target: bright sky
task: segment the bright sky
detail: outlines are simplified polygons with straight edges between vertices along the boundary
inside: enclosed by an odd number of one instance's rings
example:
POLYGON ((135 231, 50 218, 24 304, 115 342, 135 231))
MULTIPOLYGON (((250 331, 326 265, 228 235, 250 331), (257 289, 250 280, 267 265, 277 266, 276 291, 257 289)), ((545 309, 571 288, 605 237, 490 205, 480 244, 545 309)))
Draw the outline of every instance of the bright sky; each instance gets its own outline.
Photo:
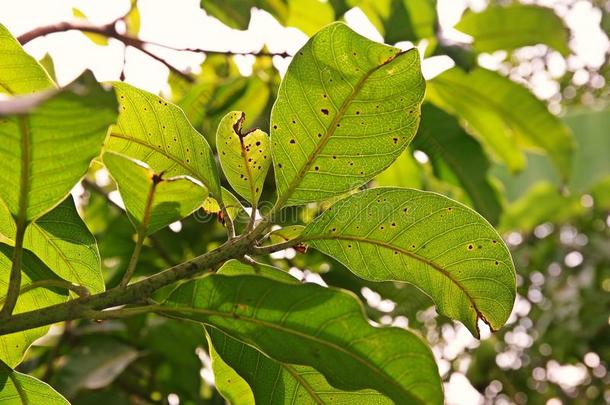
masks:
MULTIPOLYGON (((199 0, 139 0, 138 5, 141 15, 141 27, 139 35, 141 39, 180 48, 200 48, 213 50, 256 51, 266 45, 269 51, 294 53, 307 41, 307 36, 295 28, 285 28, 266 12, 253 9, 249 31, 239 31, 228 28, 217 20, 206 15, 199 7, 199 0)), ((576 80, 586 80, 584 67, 599 68, 609 47, 609 39, 598 26, 602 14, 587 1, 573 0, 539 0, 535 3, 553 7, 574 32, 570 45, 575 54, 566 60, 558 54, 551 58, 548 72, 540 72, 533 84, 533 90, 540 98, 549 99, 558 91, 556 80, 569 68, 582 72, 576 80), (569 11, 565 3, 576 4, 569 11)), ((26 50, 40 60, 47 52, 53 59, 59 84, 64 85, 72 81, 85 69, 91 69, 99 81, 118 80, 122 69, 125 48, 119 41, 110 39, 108 46, 97 46, 80 32, 63 32, 36 39, 26 45, 26 50)), ((0 0, 0 21, 16 36, 40 26, 66 21, 74 21, 72 7, 78 8, 95 24, 107 23, 126 13, 130 5, 130 0, 0 0)), ((168 92, 167 67, 130 47, 125 56, 126 82, 155 93, 168 92)), ((470 38, 452 28, 468 5, 475 10, 483 10, 487 0, 438 0, 439 17, 443 35, 451 40, 468 42, 470 38)), ((479 404, 484 399, 470 384, 463 373, 453 373, 446 387, 447 404, 479 404)), ((477 343, 464 327, 458 325, 450 331, 451 344, 443 348, 435 348, 441 372, 449 370, 448 360, 477 343)), ((166 59, 181 70, 197 72, 204 56, 198 53, 178 52, 159 47, 149 46, 151 51, 166 59)), ((359 9, 353 9, 345 15, 346 22, 357 32, 374 40, 381 41, 382 37, 359 9)), ((453 62, 448 57, 436 57, 425 60, 423 64, 424 75, 429 78, 452 66, 453 62)), ((492 55, 482 55, 478 61, 485 67, 497 70, 507 53, 497 52, 492 55)), ((254 56, 235 57, 242 74, 250 74, 254 56)), ((289 59, 275 58, 274 63, 282 74, 288 66, 289 59)), ((515 312, 522 311, 525 300, 515 306, 515 312)), ((525 54, 537 51, 535 46, 522 50, 525 54)), ((400 47, 411 47, 409 43, 400 43, 400 47)))

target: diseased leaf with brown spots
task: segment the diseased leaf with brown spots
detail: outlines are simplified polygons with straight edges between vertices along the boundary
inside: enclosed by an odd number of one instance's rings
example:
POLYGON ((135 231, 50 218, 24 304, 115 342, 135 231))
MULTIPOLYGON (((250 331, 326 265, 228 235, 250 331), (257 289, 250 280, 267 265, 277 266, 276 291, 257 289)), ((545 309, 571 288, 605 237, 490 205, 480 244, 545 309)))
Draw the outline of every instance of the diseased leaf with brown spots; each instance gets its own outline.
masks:
POLYGON ((235 191, 247 200, 255 207, 261 195, 265 178, 271 163, 271 159, 268 135, 259 129, 255 129, 242 133, 242 125, 246 117, 244 112, 234 111, 227 114, 221 121, 218 127, 216 143, 220 162, 227 179, 235 191))
POLYGON ((271 115, 271 146, 278 192, 278 206, 297 205, 330 198, 358 187, 389 166, 409 144, 417 129, 425 85, 420 69, 419 53, 414 49, 404 52, 396 48, 374 42, 357 34, 342 23, 335 23, 326 27, 313 36, 294 58, 281 85, 271 115))
POLYGON ((413 284, 429 295, 436 303, 439 313, 462 322, 475 336, 479 336, 477 321, 482 318, 494 331, 504 325, 510 315, 516 294, 515 271, 509 251, 498 234, 486 220, 470 208, 439 194, 415 190, 394 188, 378 188, 356 193, 335 204, 307 226, 301 237, 301 241, 339 260, 358 276, 373 281, 401 281, 413 284))

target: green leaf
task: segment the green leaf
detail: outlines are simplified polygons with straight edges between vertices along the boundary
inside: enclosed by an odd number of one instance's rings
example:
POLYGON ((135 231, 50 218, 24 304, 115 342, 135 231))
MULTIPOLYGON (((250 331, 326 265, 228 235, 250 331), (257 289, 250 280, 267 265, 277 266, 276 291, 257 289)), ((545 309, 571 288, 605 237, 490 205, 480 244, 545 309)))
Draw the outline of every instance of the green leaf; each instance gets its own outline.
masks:
POLYGON ((0 152, 0 196, 4 201, 12 215, 25 221, 31 221, 44 214, 64 199, 73 187, 86 172, 92 159, 98 156, 106 136, 108 126, 116 119, 116 104, 113 93, 105 90, 95 82, 91 74, 87 74, 76 83, 69 86, 53 96, 43 101, 35 100, 33 109, 17 116, 0 117, 0 136, 4 140, 0 152))
POLYGON ((20 44, 12 35, 6 27, 0 24, 0 93, 7 93, 13 95, 18 95, 32 93, 43 90, 55 88, 55 84, 49 75, 45 70, 34 58, 24 51, 20 44))
MULTIPOLYGON (((108 39, 106 36, 99 34, 88 32, 82 32, 87 38, 97 45, 106 46, 108 45, 108 39)), ((77 8, 73 7, 72 12, 73 16, 78 19, 88 21, 87 17, 82 11, 77 8)))
POLYGON ((402 41, 413 41, 434 36, 434 32, 436 20, 435 0, 350 0, 349 4, 362 10, 388 43, 394 43, 402 41))
MULTIPOLYGON (((249 219, 249 216, 240 201, 229 191, 222 187, 221 190, 223 203, 231 220, 235 221, 240 216, 246 223, 249 219)), ((209 196, 202 204, 202 208, 208 213, 217 214, 221 212, 221 208, 217 200, 209 196)))
POLYGON ((386 169, 375 177, 375 181, 378 186, 395 186, 407 188, 422 188, 422 182, 420 170, 417 162, 413 156, 411 150, 407 149, 386 169))
MULTIPOLYGON (((239 397, 239 393, 243 392, 250 397, 254 391, 254 398, 260 403, 311 404, 332 404, 336 403, 355 404, 359 403, 374 404, 388 404, 392 403, 388 398, 371 389, 348 392, 339 390, 330 385, 321 373, 311 367, 284 363, 275 361, 253 348, 214 328, 208 328, 208 335, 210 342, 212 362, 216 383, 224 397, 235 404, 231 397, 239 397)), ((299 281, 283 271, 264 265, 250 266, 235 260, 230 260, 219 269, 218 274, 257 274, 272 279, 299 285, 299 281)))
POLYGON ((49 53, 45 53, 45 55, 38 61, 39 63, 45 70, 52 79, 54 81, 56 80, 56 76, 54 63, 53 59, 50 55, 49 53))
MULTIPOLYGON (((212 343, 211 339, 208 334, 208 344, 212 367, 214 374, 214 382, 216 387, 222 396, 232 405, 254 405, 255 401, 254 396, 247 382, 232 368, 227 364, 217 352, 212 343)), ((236 341, 245 351, 254 350, 236 341)), ((222 334, 222 332, 215 331, 211 332, 217 334, 222 334)))
POLYGON ((252 130, 242 133, 242 125, 245 119, 245 113, 238 111, 233 111, 226 115, 219 124, 216 137, 216 141, 220 162, 227 179, 235 191, 251 203, 253 207, 257 206, 271 161, 269 142, 269 138, 267 134, 259 129, 252 130))
POLYGON ((455 118, 430 104, 426 103, 422 108, 422 119, 418 133, 413 143, 413 147, 426 153, 431 159, 437 174, 440 178, 451 176, 456 178, 460 185, 464 188, 471 200, 474 208, 493 224, 497 224, 501 211, 501 205, 496 192, 488 177, 488 171, 490 164, 480 145, 462 129, 455 118))
POLYGON ((304 226, 300 225, 291 225, 293 226, 288 226, 278 229, 274 230, 269 233, 269 239, 271 243, 280 243, 289 241, 298 237, 304 231, 304 226))
MULTIPOLYGON (((353 391, 342 391, 331 386, 323 375, 311 367, 274 361, 257 350, 243 343, 216 329, 211 328, 209 332, 212 350, 211 354, 216 383, 225 388, 223 396, 235 404, 226 394, 227 390, 234 397, 248 389, 258 403, 271 404, 335 404, 339 403, 350 404, 394 404, 391 400, 373 389, 368 389, 353 391), (237 381, 231 371, 241 377, 237 381)), ((244 404, 253 403, 245 400, 244 404)))
POLYGON ((271 141, 278 195, 277 207, 302 204, 325 199, 341 194, 362 185, 391 164, 407 146, 416 132, 425 85, 419 66, 419 56, 416 50, 403 52, 395 48, 373 42, 357 34, 342 23, 335 23, 324 28, 309 40, 293 59, 284 78, 271 114, 271 141))
POLYGON ((202 182, 214 197, 220 197, 220 183, 213 154, 205 138, 192 127, 180 108, 152 94, 123 83, 114 83, 120 105, 120 111, 117 124, 111 128, 110 138, 106 145, 108 149, 144 162, 158 173, 164 172, 166 177, 188 175, 202 182))
POLYGON ((125 22, 128 36, 129 35, 134 37, 138 37, 137 36, 140 30, 141 20, 139 10, 137 6, 137 0, 131 0, 131 8, 129 12, 125 18, 125 22))
MULTIPOLYGON (((30 345, 37 339, 47 333, 49 326, 42 327, 0 336, 0 360, 10 367, 14 367, 20 363, 30 345)), ((14 312, 15 314, 34 310, 64 302, 67 298, 67 292, 54 288, 40 287, 30 289, 20 294, 14 312)), ((57 276, 29 250, 23 250, 21 288, 26 289, 35 282, 52 279, 57 280, 57 276)), ((0 244, 0 302, 4 302, 7 290, 10 270, 12 265, 13 248, 5 244, 0 244)))
POLYGON ((428 98, 437 106, 465 120, 475 133, 484 146, 514 171, 522 170, 525 165, 525 158, 519 148, 521 146, 545 151, 549 155, 557 169, 565 180, 569 176, 574 145, 570 130, 555 116, 548 111, 546 105, 538 99, 526 89, 497 73, 481 68, 475 68, 468 74, 458 68, 452 68, 428 82, 428 98))
MULTIPOLYGON (((35 254, 56 274, 62 278, 75 284, 86 287, 91 293, 103 292, 105 288, 103 276, 101 271, 100 256, 95 238, 84 223, 77 211, 72 196, 68 196, 65 200, 52 210, 28 226, 25 233, 24 246, 35 254)), ((0 200, 0 233, 12 242, 16 231, 16 226, 5 205, 0 200)))
POLYGON ((568 46, 569 32, 563 21, 552 9, 533 5, 514 4, 507 6, 489 6, 484 11, 477 13, 467 11, 455 28, 473 37, 474 41, 473 46, 477 52, 493 52, 499 50, 511 50, 526 46, 534 45, 542 43, 555 49, 565 56, 570 54, 568 46))
POLYGON ((287 6, 285 0, 201 0, 200 5, 208 14, 218 19, 229 27, 243 30, 247 29, 250 21, 251 8, 255 7, 267 11, 281 23, 285 21, 288 14, 287 6))
POLYGON ((62 358, 62 366, 56 373, 52 381, 53 385, 68 398, 72 399, 79 391, 87 389, 92 390, 103 388, 112 383, 138 356, 138 350, 114 338, 102 336, 79 343, 76 347, 70 347, 69 353, 62 358))
POLYGON ((119 154, 108 152, 103 155, 104 163, 117 184, 128 215, 137 230, 149 235, 168 225, 189 215, 202 205, 208 194, 206 188, 191 178, 184 176, 165 178, 163 173, 156 173, 145 164, 119 154))
POLYGON ((500 329, 509 317, 516 296, 515 273, 510 254, 497 232, 477 213, 457 202, 435 193, 395 188, 379 188, 359 192, 337 203, 308 225, 301 238, 303 242, 338 260, 361 278, 374 281, 402 281, 416 285, 435 300, 439 313, 461 321, 475 336, 479 336, 477 325, 478 318, 484 321, 494 330, 500 329))
POLYGON ((312 0, 288 0, 289 13, 285 25, 295 27, 299 29, 309 36, 313 35, 322 27, 335 21, 335 14, 332 6, 328 1, 312 0))
POLYGON ((325 375, 329 383, 338 389, 353 390, 372 388, 386 394, 399 403, 442 403, 442 390, 435 361, 427 345, 416 335, 408 331, 395 328, 375 328, 364 319, 362 307, 352 295, 341 291, 312 284, 295 285, 255 276, 233 276, 211 275, 182 285, 175 290, 164 305, 167 309, 167 313, 211 325, 257 349, 279 362, 313 367, 325 375))
POLYGON ((49 385, 33 377, 14 371, 0 360, 0 403, 7 405, 27 405, 34 404, 57 405, 69 405, 69 402, 64 398, 49 385))

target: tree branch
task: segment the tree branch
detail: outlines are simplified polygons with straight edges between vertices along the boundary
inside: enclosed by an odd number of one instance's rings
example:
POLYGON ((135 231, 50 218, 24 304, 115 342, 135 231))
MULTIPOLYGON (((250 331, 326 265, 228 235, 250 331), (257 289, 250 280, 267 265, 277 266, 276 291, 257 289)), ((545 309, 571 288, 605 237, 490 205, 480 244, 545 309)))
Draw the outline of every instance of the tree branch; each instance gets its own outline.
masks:
POLYGON ((54 33, 71 31, 74 30, 97 34, 107 37, 117 39, 127 46, 133 47, 137 49, 168 67, 173 72, 190 82, 195 80, 190 74, 183 72, 164 59, 146 49, 147 44, 177 51, 191 52, 231 56, 236 55, 251 55, 263 57, 271 57, 275 56, 284 57, 288 57, 293 56, 286 52, 276 53, 261 51, 251 51, 247 52, 233 51, 219 51, 197 48, 178 48, 154 42, 144 40, 117 32, 113 23, 101 26, 95 26, 87 23, 65 22, 40 27, 20 35, 17 39, 23 45, 36 38, 54 33))
POLYGON ((256 240, 268 228, 269 222, 264 220, 252 232, 230 240, 214 250, 182 263, 135 283, 122 287, 117 287, 102 293, 75 299, 64 303, 42 308, 37 310, 16 314, 0 323, 0 336, 7 334, 68 320, 72 320, 86 317, 94 312, 109 308, 143 301, 150 297, 154 291, 171 284, 179 280, 191 277, 229 259, 242 257, 250 251, 256 240))

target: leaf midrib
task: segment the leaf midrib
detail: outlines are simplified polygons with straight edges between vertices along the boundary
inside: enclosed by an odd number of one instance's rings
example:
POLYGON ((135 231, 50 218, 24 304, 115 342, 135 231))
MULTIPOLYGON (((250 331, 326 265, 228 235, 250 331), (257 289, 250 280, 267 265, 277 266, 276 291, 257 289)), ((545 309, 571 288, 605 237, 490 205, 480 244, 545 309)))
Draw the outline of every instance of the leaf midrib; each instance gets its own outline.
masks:
MULTIPOLYGON (((236 320, 256 324, 267 328, 276 330, 302 338, 330 348, 345 354, 372 371, 376 374, 382 377, 382 379, 396 387, 408 397, 415 400, 419 403, 423 403, 418 397, 406 390, 399 383, 389 376, 382 370, 368 362, 354 353, 334 343, 327 341, 318 338, 293 329, 289 329, 277 324, 254 318, 240 317, 236 320)), ((200 308, 184 307, 161 307, 158 312, 170 311, 170 312, 199 314, 213 316, 217 316, 223 318, 228 318, 235 321, 235 314, 219 311, 200 308)))
POLYGON ((182 161, 170 154, 169 154, 162 149, 156 148, 151 144, 147 142, 134 137, 130 137, 127 135, 115 132, 111 132, 109 136, 117 138, 136 143, 156 152, 161 154, 179 165, 183 168, 187 170, 191 175, 202 182, 206 187, 208 191, 212 190, 208 180, 202 176, 201 177, 194 167, 187 165, 182 161))
MULTIPOLYGON (((282 195, 277 201, 275 205, 274 211, 282 207, 284 203, 288 200, 297 187, 300 182, 309 170, 311 166, 320 153, 324 148, 335 131, 337 126, 343 118, 346 111, 353 100, 358 94, 370 76, 377 71, 411 50, 399 51, 378 65, 366 72, 359 80, 347 98, 342 103, 337 113, 329 125, 315 149, 309 156, 306 161, 282 195)), ((311 56, 315 59, 315 54, 311 56)))

